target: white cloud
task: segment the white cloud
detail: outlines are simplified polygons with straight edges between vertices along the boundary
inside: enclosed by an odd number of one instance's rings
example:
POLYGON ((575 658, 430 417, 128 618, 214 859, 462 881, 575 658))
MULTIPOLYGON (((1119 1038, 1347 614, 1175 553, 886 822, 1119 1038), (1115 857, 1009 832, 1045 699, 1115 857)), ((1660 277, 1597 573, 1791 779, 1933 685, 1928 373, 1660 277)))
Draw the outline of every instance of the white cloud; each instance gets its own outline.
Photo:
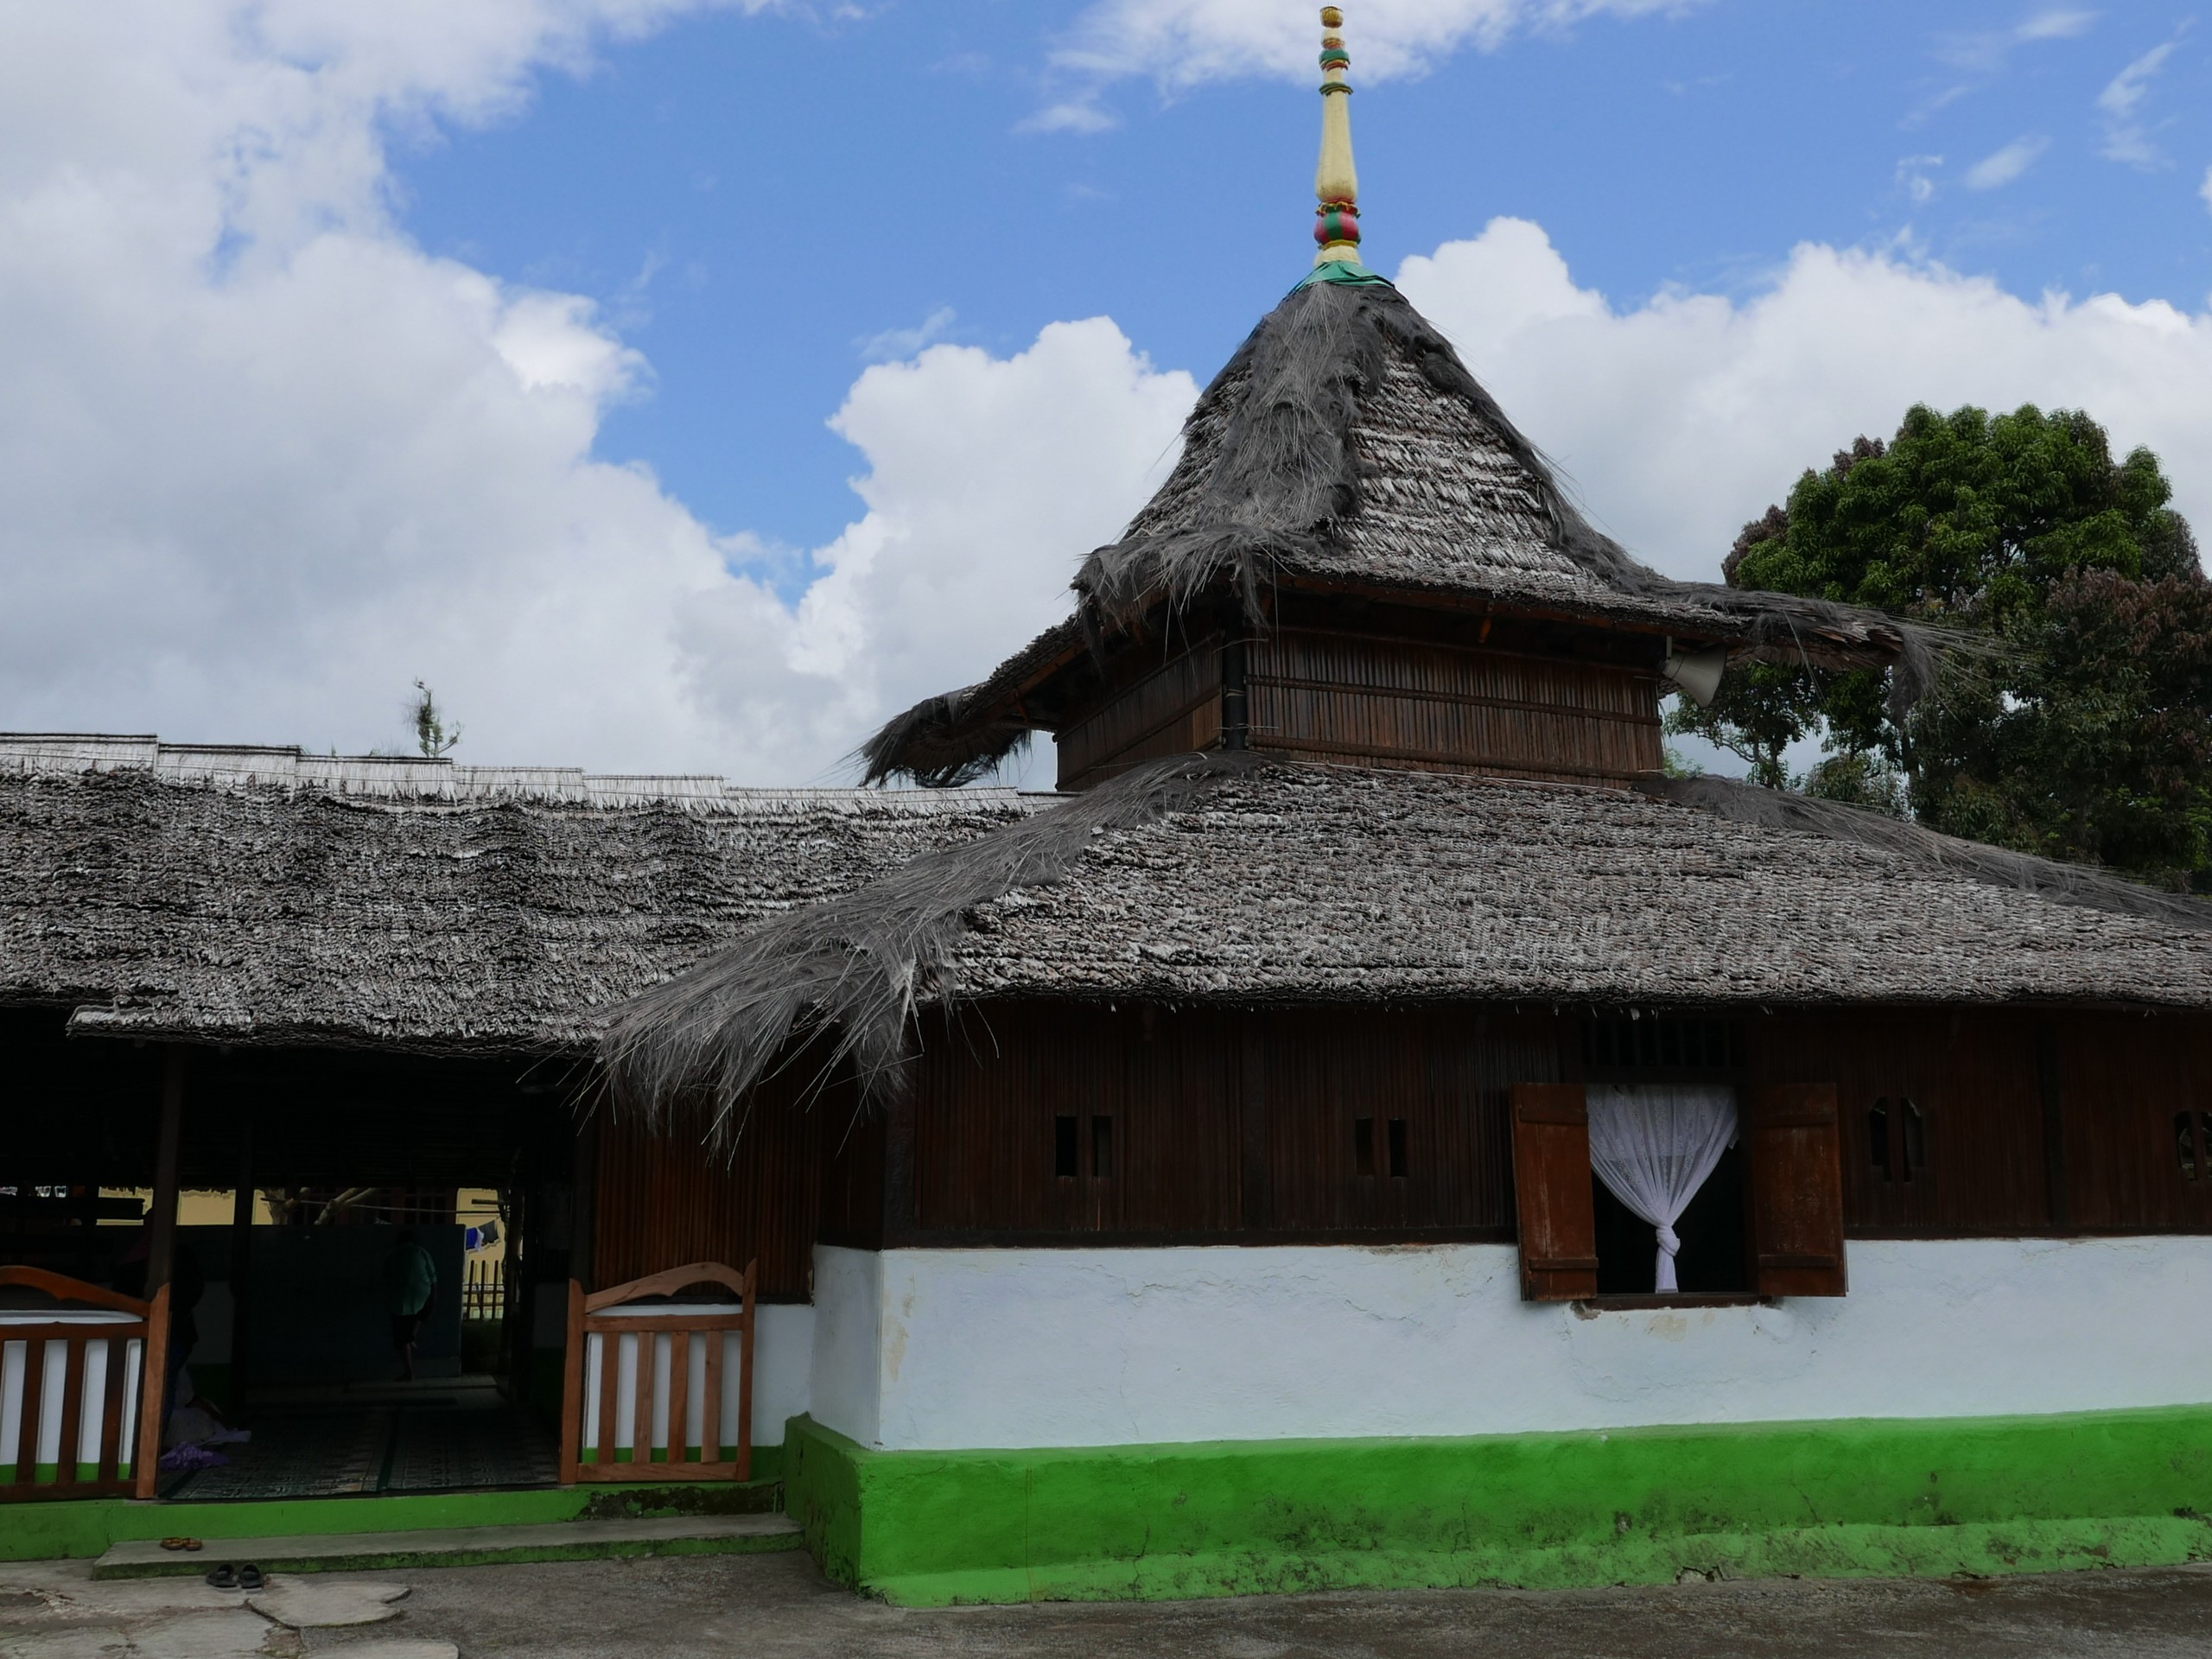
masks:
POLYGON ((1093 134, 1112 130, 1119 124, 1118 118, 1100 105, 1094 93, 1087 90, 1082 94, 1046 106, 1018 122, 1015 130, 1026 133, 1063 133, 1093 134))
POLYGON ((948 306, 933 309, 918 325, 911 327, 887 330, 856 342, 862 359, 871 362, 881 362, 913 357, 930 346, 944 340, 957 321, 956 309, 948 306))
MULTIPOLYGON (((1055 57, 1061 67, 1097 76, 1149 75, 1173 86, 1253 73, 1311 79, 1320 33, 1313 6, 1285 6, 1280 0, 1094 0, 1055 57)), ((1516 30, 1565 28, 1591 17, 1682 14, 1712 0, 1363 0, 1348 18, 1344 34, 1354 63, 1354 82, 1370 82, 1414 73, 1465 45, 1491 49, 1516 30)))
POLYGON ((1197 396, 1190 376, 1154 372, 1109 320, 1048 325, 1030 349, 1007 360, 972 347, 933 346, 912 362, 874 366, 863 373, 832 424, 867 455, 870 471, 855 483, 868 511, 816 557, 823 572, 791 614, 744 585, 711 594, 687 620, 683 636, 702 700, 755 752, 779 753, 786 768, 819 767, 845 752, 878 720, 919 696, 970 683, 1070 609, 1067 583, 1082 556, 1117 532, 1172 464, 1180 422, 1197 396))
POLYGON ((2212 527, 2212 316, 2113 297, 2019 299, 1987 281, 1885 255, 1802 245, 1765 291, 1748 300, 1671 293, 1624 311, 1579 285, 1540 226, 1502 218, 1478 237, 1405 262, 1398 278, 1408 296, 1456 340, 1471 367, 1530 435, 1561 464, 1597 520, 1641 555, 1675 574, 1711 578, 1742 524, 1784 496, 1797 475, 1860 434, 1888 435, 1912 403, 2082 408, 2106 424, 2119 451, 2147 443, 2163 457, 2183 512, 2212 527))
POLYGON ((2212 168, 2208 168, 2205 177, 2200 188, 2200 194, 2209 209, 2212 209, 2212 168))
POLYGON ((2097 13, 2074 7, 2047 7, 2033 12, 2012 27, 1990 30, 1946 34, 1936 38, 1936 54, 1942 60, 1968 73, 1984 76, 2002 73, 2016 47, 2079 37, 2094 27, 2097 13))
POLYGON ((2177 41, 2169 41, 2139 57, 2120 72, 2098 97, 2097 106, 2104 120, 2105 134, 2101 153, 2108 159, 2147 168, 2158 166, 2165 158, 2152 142, 2140 116, 2153 81, 2177 48, 2177 41))
POLYGON ((2022 22, 2014 32, 2015 38, 2024 42, 2076 37, 2087 32, 2094 23, 2096 13, 2084 10, 2069 8, 2050 8, 2034 14, 2022 22))
POLYGON ((765 782, 824 777, 872 721, 907 699, 963 680, 1065 610, 1066 575, 1135 508, 1195 391, 1186 376, 1155 373, 1109 323, 1058 325, 1008 362, 943 346, 862 375, 836 421, 865 459, 863 516, 818 557, 818 579, 794 610, 745 571, 772 561, 752 538, 714 534, 643 470, 594 458, 601 416, 650 372, 578 296, 519 289, 460 263, 426 257, 389 222, 383 123, 480 118, 514 107, 536 66, 578 61, 600 36, 650 27, 677 0, 476 0, 471 6, 149 0, 136 6, 15 8, 0 33, 0 720, 10 728, 160 730, 175 738, 365 746, 401 741, 408 687, 423 676, 468 729, 465 759, 721 770, 765 782))
POLYGON ((2017 48, 2078 37, 2094 28, 2099 14, 2076 7, 2057 6, 2037 10, 2012 26, 1991 30, 1944 33, 1936 37, 1933 54, 1937 60, 1969 78, 1967 82, 1942 87, 1926 96, 1905 120, 1906 127, 1920 125, 1947 107, 2004 74, 2017 48))
POLYGON ((2029 136, 2013 141, 1974 165, 1964 175, 1968 188, 1982 191, 1998 188, 2013 182, 2024 175, 2050 146, 2048 137, 2029 136))
POLYGON ((1915 206, 1924 206, 1935 198, 1938 188, 1931 174, 1945 163, 1941 155, 1920 155, 1902 158, 1897 164, 1896 176, 1897 183, 1915 206))

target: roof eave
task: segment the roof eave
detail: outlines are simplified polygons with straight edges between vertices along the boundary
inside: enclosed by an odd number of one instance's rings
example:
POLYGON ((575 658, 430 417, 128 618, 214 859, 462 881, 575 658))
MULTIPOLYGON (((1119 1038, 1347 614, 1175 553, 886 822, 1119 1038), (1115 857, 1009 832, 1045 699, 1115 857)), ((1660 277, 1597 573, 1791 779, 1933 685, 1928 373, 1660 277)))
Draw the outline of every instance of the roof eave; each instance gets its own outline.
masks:
MULTIPOLYGON (((1282 570, 1274 579, 1277 588, 1319 596, 1357 595, 1412 603, 1423 608, 1532 620, 1604 632, 1726 646, 1750 658, 1842 671, 1888 669, 1905 656, 1905 639, 1895 623, 1876 613, 1858 613, 1864 632, 1853 639, 1810 617, 1792 621, 1786 639, 1762 639, 1759 619, 1716 611, 1709 618, 1659 615, 1636 594, 1602 594, 1558 603, 1491 589, 1363 581, 1282 570)), ((860 751, 866 783, 877 785, 899 776, 936 786, 969 781, 991 769, 1027 733, 1057 731, 1059 721, 1028 708, 1057 678, 1096 656, 1093 636, 1109 626, 1093 613, 1091 628, 1080 612, 1055 625, 976 685, 923 700, 882 727, 860 751)), ((1147 617, 1170 608, 1185 615, 1200 606, 1198 599, 1179 607, 1163 597, 1151 606, 1147 617)), ((1111 630, 1123 638, 1141 638, 1147 631, 1142 620, 1111 630)), ((1706 597, 1695 585, 1684 584, 1683 603, 1706 597)), ((1734 590, 1713 589, 1713 596, 1725 599, 1734 590)))

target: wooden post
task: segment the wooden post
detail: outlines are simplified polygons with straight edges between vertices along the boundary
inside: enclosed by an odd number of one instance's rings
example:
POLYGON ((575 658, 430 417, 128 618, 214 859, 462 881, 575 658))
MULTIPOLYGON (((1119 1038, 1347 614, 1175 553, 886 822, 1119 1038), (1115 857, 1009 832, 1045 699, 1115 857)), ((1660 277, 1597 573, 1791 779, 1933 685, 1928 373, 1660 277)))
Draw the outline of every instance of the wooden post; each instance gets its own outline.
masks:
MULTIPOLYGON (((564 1386, 559 1459, 559 1480, 564 1486, 575 1484, 578 1478, 586 1375, 585 1371, 586 1340, 584 1329, 585 1291, 582 1283, 573 1279, 569 1281, 563 1360, 564 1386)), ((603 1445, 595 1448, 601 1460, 611 1461, 611 1451, 603 1445)))
POLYGON ((578 1125, 572 1147, 570 1200, 569 1275, 588 1291, 599 1287, 595 1269, 597 1205, 597 1174, 600 1136, 600 1115, 595 1111, 578 1125))
POLYGON ((230 1287, 232 1304, 231 1367, 231 1407, 234 1410, 243 1408, 246 1371, 246 1347, 251 1294, 252 1229, 255 1217, 254 1157, 255 1122, 250 1109, 243 1121, 234 1181, 234 1201, 232 1227, 230 1287))
POLYGON ((145 1291, 150 1307, 142 1366, 140 1427, 134 1451, 135 1495, 143 1499, 154 1497, 162 1429, 166 1421, 170 1300, 180 1181, 181 1136, 187 1061, 186 1049, 171 1044, 165 1053, 145 1291))
POLYGON ((187 1060, 185 1049, 180 1045, 169 1045, 165 1054, 152 1204, 149 1217, 150 1232, 146 1292, 149 1300, 156 1289, 170 1282, 174 1265, 175 1241, 179 1192, 181 1122, 187 1060))
POLYGON ((758 1266, 757 1258, 749 1262, 744 1274, 742 1323, 741 1328, 741 1368, 739 1386, 736 1479, 741 1482, 752 1478, 752 1427, 758 1266))
POLYGON ((141 1368, 141 1395, 138 1426, 133 1448, 134 1495, 143 1501, 156 1497, 162 1434, 165 1421, 165 1382, 166 1379, 170 1287, 164 1282, 150 1297, 141 1368))

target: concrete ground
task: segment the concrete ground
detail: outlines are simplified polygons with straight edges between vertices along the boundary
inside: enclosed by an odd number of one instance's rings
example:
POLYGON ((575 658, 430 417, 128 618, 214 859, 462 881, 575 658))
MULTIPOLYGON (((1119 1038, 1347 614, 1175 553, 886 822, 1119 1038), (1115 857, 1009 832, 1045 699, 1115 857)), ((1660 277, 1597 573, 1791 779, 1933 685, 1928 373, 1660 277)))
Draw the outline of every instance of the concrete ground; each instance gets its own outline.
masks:
POLYGON ((1952 1659, 2044 1659, 2044 1656, 2212 1656, 2212 1567, 1948 1582, 1782 1580, 1558 1592, 1481 1591, 1341 1594, 1166 1604, 1103 1604, 910 1612, 853 1597, 824 1581, 801 1554, 488 1567, 279 1580, 293 1604, 254 1612, 171 1583, 165 1593, 191 1601, 162 1611, 160 1582, 92 1584, 80 1562, 0 1567, 0 1653, 10 1659, 203 1659, 328 1654, 337 1659, 612 1658, 745 1655, 749 1659, 1057 1658, 1298 1659, 1747 1659, 1913 1655, 1952 1659))

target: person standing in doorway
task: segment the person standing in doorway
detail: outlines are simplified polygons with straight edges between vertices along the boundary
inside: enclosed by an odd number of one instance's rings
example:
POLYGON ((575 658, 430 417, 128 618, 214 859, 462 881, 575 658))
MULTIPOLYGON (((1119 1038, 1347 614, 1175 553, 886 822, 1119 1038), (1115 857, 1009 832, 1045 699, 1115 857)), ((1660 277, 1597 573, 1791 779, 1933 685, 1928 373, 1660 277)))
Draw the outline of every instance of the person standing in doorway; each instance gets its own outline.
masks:
POLYGON ((414 1381, 416 1346, 422 1327, 434 1307, 438 1281, 434 1261, 412 1229, 400 1230, 395 1249, 387 1264, 387 1275, 391 1294, 392 1341, 400 1360, 400 1381, 414 1381))

